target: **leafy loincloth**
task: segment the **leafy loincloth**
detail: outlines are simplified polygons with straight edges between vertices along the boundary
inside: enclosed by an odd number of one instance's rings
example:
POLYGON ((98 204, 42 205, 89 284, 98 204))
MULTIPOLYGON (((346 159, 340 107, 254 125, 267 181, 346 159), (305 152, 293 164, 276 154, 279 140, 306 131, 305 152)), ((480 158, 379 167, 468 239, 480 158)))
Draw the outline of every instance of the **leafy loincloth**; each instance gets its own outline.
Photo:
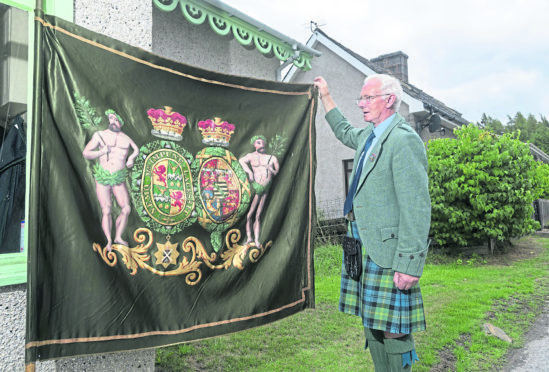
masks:
POLYGON ((96 163, 93 168, 94 176, 97 183, 104 185, 111 186, 118 185, 125 182, 127 177, 128 173, 127 167, 120 170, 116 171, 112 173, 105 169, 98 163, 96 163))
POLYGON ((256 194, 260 196, 266 194, 270 188, 271 184, 271 181, 269 181, 266 185, 262 185, 254 181, 252 181, 251 185, 256 194))

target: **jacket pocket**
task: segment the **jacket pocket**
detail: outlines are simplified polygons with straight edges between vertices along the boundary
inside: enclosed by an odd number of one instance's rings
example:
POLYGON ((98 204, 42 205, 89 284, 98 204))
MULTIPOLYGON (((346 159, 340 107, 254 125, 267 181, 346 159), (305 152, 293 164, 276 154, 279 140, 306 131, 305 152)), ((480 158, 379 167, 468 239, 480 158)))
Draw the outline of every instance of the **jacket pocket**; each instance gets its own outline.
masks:
POLYGON ((384 243, 388 242, 391 239, 398 239, 398 227, 386 227, 388 228, 384 228, 380 229, 381 241, 384 243))

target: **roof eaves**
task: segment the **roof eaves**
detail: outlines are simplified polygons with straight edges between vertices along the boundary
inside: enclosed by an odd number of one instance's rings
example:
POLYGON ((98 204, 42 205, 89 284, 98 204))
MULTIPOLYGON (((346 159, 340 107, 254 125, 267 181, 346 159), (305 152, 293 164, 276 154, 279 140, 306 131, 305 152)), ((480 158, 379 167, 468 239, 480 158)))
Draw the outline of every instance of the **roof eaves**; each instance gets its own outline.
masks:
POLYGON ((310 70, 312 57, 321 55, 321 53, 286 36, 230 6, 218 0, 152 0, 157 8, 166 12, 174 11, 179 4, 184 17, 192 24, 197 25, 203 24, 207 20, 213 31, 222 36, 231 33, 240 44, 247 47, 254 47, 267 56, 274 56, 282 62, 291 61, 297 67, 305 71, 310 70))
POLYGON ((545 163, 549 163, 549 155, 547 155, 544 151, 540 149, 532 143, 528 143, 530 150, 530 151, 535 158, 537 157, 539 159, 545 163))

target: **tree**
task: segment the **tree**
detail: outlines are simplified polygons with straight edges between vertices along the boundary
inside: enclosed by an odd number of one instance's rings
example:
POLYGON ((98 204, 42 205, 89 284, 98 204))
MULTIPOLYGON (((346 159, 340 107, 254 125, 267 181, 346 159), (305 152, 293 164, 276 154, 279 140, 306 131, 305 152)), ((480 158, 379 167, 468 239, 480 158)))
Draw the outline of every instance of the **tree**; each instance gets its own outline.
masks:
POLYGON ((483 127, 483 128, 496 134, 503 134, 505 130, 505 129, 504 125, 500 121, 489 116, 483 113, 480 124, 476 123, 481 127, 483 127))
POLYGON ((518 138, 524 142, 531 142, 547 154, 549 154, 549 122, 545 116, 541 115, 539 120, 533 115, 524 116, 521 112, 517 112, 513 117, 508 116, 508 120, 506 125, 503 125, 500 121, 485 114, 482 115, 480 123, 477 123, 479 127, 483 128, 493 133, 500 135, 506 133, 518 133, 518 138))
POLYGON ((465 246, 483 243, 490 239, 503 241, 528 234, 539 228, 539 223, 531 218, 533 211, 532 202, 540 196, 542 187, 537 172, 538 166, 529 151, 529 147, 518 139, 517 135, 508 133, 498 136, 471 124, 455 131, 457 139, 441 139, 431 140, 428 144, 428 152, 430 189, 432 209, 431 236, 441 245, 454 245, 465 246))

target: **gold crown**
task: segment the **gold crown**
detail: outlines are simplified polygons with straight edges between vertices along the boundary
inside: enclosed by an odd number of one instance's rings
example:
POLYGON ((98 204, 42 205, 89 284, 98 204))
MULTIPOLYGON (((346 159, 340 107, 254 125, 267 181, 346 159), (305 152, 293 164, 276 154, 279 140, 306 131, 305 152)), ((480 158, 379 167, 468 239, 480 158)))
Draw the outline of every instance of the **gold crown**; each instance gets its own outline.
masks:
POLYGON ((209 119, 198 123, 198 127, 202 134, 203 138, 202 142, 210 146, 219 146, 228 147, 231 136, 235 129, 234 125, 229 123, 226 121, 221 121, 221 119, 216 117, 214 120, 209 119))
POLYGON ((151 132, 153 135, 164 139, 181 141, 182 137, 182 133, 187 123, 187 119, 182 115, 176 112, 172 112, 172 107, 165 106, 165 110, 159 109, 154 109, 152 108, 147 111, 148 116, 153 126, 153 130, 151 132))

